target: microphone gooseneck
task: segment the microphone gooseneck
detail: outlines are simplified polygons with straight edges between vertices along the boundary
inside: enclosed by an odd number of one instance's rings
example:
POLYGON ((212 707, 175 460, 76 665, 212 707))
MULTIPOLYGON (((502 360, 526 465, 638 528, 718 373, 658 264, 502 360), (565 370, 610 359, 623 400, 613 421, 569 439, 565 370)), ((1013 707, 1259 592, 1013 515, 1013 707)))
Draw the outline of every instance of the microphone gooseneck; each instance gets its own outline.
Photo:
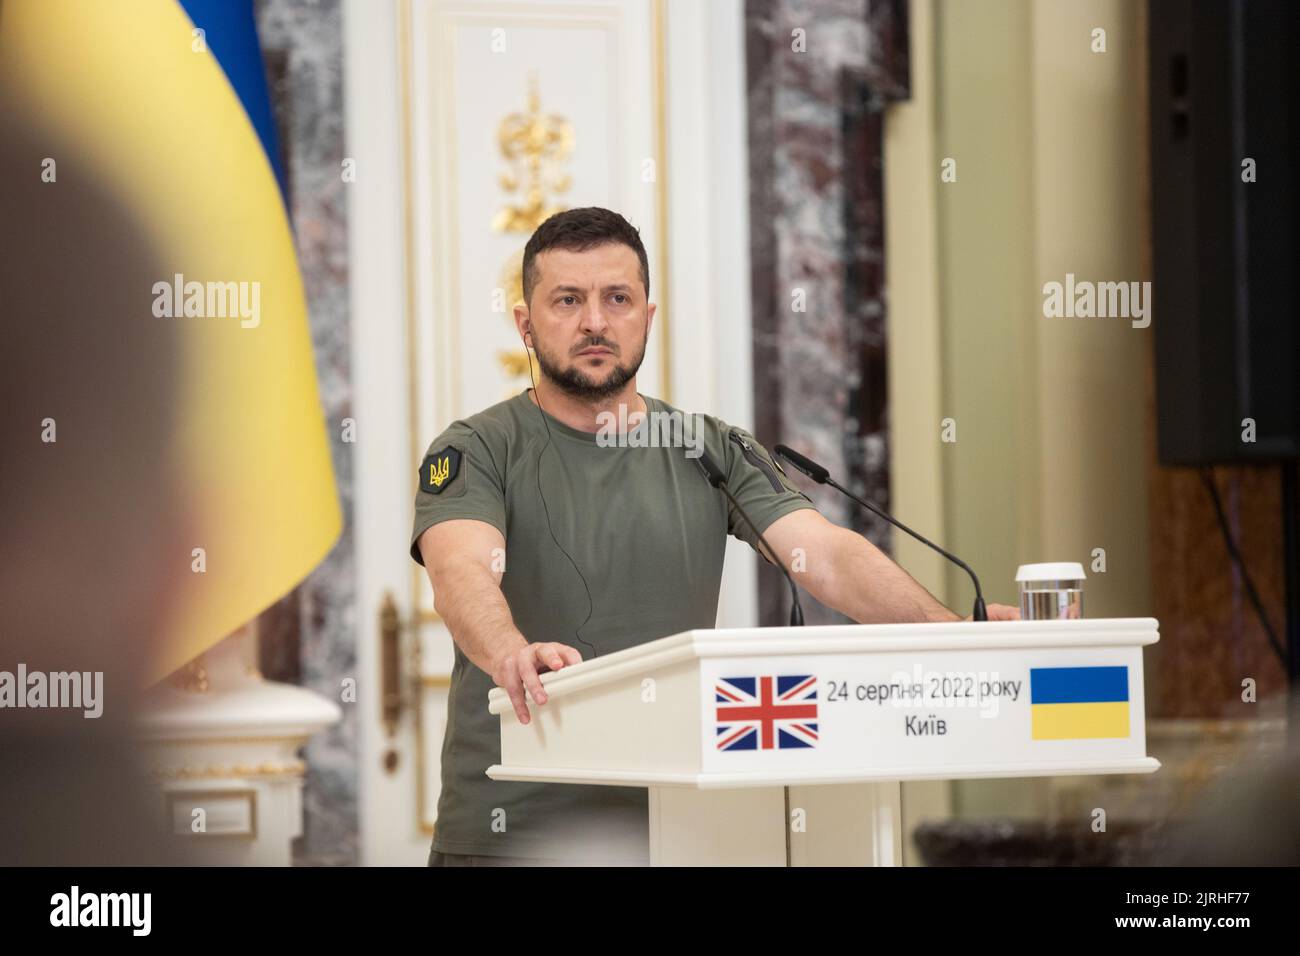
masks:
POLYGON ((973 570, 962 560, 895 519, 877 506, 848 490, 831 478, 828 470, 809 458, 782 444, 776 444, 773 450, 801 472, 817 483, 829 485, 888 522, 939 553, 965 571, 971 577, 976 593, 972 616, 973 621, 987 621, 987 609, 978 578, 973 570))
POLYGON ((774 550, 763 535, 757 528, 728 488, 725 475, 706 450, 701 447, 701 453, 697 461, 709 484, 723 493, 739 515, 752 530, 769 555, 772 562, 783 573, 790 587, 792 602, 789 621, 790 626, 804 626, 804 617, 798 594, 798 590, 792 575, 779 559, 774 550))

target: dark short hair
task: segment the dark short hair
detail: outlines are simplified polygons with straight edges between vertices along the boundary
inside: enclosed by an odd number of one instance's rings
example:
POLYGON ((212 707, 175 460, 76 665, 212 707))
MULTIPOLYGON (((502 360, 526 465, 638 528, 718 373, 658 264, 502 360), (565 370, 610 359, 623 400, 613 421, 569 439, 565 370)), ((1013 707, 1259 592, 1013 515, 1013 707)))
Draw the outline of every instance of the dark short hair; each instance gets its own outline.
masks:
POLYGON ((537 255, 546 250, 556 248, 576 252, 582 252, 609 243, 626 245, 636 252, 640 265, 640 277, 649 298, 649 271, 647 254, 637 229, 618 213, 599 207, 584 207, 559 212, 546 219, 535 231, 525 246, 522 268, 522 279, 524 302, 529 305, 532 292, 539 278, 535 261, 537 255))

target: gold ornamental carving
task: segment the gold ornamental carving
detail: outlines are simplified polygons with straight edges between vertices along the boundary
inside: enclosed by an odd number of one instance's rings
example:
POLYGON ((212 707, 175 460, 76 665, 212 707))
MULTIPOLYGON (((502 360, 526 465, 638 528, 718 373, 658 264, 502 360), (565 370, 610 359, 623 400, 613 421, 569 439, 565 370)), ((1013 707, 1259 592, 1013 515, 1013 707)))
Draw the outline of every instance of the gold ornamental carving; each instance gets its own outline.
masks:
POLYGON ((519 201, 506 203, 492 220, 492 229, 497 232, 530 234, 546 219, 565 208, 549 196, 567 192, 572 184, 572 177, 561 168, 573 152, 575 140, 572 124, 561 115, 543 113, 535 73, 529 79, 526 111, 509 114, 498 126, 497 140, 501 154, 510 168, 498 178, 505 193, 520 193, 519 201))
MULTIPOLYGON (((526 110, 507 115, 498 126, 497 140, 501 155, 509 168, 498 177, 501 188, 511 197, 494 216, 490 226, 494 232, 530 235, 549 217, 568 208, 556 198, 571 189, 573 177, 563 168, 574 151, 575 136, 572 124, 560 114, 543 112, 536 76, 535 72, 529 76, 526 110)), ((522 299, 522 247, 507 262, 501 273, 501 285, 505 292, 507 310, 522 299)), ((500 350, 497 357, 504 374, 512 381, 529 374, 529 354, 522 350, 500 350)))

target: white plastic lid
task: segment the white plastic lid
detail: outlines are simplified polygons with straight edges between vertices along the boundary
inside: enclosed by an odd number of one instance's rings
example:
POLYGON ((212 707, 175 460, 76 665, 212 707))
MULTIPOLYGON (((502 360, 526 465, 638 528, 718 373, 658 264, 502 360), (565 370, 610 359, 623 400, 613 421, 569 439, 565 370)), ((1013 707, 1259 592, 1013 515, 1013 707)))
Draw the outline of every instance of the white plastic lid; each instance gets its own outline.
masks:
POLYGON ((1015 579, 1018 583, 1024 581, 1065 580, 1082 580, 1086 577, 1082 564, 1075 562, 1056 562, 1020 565, 1015 579))

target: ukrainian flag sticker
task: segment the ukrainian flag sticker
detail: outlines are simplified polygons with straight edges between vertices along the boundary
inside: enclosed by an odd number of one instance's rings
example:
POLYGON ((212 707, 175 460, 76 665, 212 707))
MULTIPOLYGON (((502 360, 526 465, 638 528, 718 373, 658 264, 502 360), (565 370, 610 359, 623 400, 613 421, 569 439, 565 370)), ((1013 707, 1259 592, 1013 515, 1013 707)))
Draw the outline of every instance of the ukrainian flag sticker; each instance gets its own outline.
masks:
POLYGON ((1130 736, 1130 711, 1128 687, 1128 668, 1124 666, 1030 668, 1032 739, 1043 740, 1126 738, 1130 736))

